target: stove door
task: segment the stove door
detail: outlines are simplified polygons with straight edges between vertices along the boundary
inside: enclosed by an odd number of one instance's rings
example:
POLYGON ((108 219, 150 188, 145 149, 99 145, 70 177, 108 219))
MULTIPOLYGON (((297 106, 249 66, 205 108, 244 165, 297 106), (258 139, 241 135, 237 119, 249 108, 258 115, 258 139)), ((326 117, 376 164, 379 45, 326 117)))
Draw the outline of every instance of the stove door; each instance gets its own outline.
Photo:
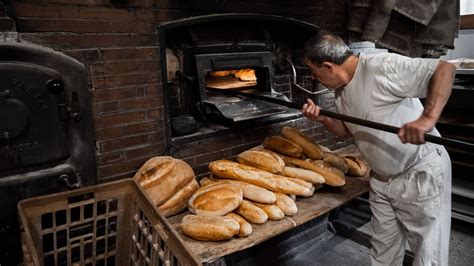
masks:
POLYGON ((0 171, 21 167, 30 166, 48 162, 52 162, 67 158, 69 154, 67 135, 67 110, 63 83, 58 73, 50 68, 33 64, 13 62, 0 62, 0 122, 0 167, 0 171))

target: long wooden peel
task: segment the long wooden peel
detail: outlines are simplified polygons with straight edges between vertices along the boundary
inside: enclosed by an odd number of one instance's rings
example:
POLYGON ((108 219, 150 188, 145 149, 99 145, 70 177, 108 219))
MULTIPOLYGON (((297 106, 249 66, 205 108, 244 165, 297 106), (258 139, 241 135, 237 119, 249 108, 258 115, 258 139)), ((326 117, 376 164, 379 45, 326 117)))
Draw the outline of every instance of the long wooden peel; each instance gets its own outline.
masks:
MULTIPOLYGON (((321 115, 333 118, 347 122, 391 133, 398 134, 400 128, 393 126, 380 123, 368 120, 366 120, 321 109, 319 114, 321 115)), ((301 109, 301 104, 296 103, 279 99, 272 97, 259 94, 255 94, 237 90, 229 90, 209 89, 208 90, 224 94, 233 95, 237 95, 244 96, 250 98, 259 99, 264 101, 269 102, 296 109, 301 109)), ((429 134, 424 134, 425 141, 446 146, 449 147, 467 151, 474 151, 474 144, 457 140, 441 137, 436 136, 429 134)))

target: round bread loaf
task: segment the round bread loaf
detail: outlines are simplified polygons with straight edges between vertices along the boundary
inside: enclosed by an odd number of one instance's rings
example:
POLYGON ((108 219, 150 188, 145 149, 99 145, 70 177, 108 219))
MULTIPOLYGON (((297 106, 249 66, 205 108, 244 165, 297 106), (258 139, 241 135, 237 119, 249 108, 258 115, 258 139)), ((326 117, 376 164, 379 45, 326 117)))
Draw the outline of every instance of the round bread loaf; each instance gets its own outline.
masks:
POLYGON ((153 203, 158 207, 164 203, 193 180, 196 178, 191 167, 184 161, 167 156, 158 156, 150 159, 136 172, 134 179, 142 186, 153 203))
POLYGON ((347 174, 350 176, 361 177, 366 175, 368 171, 368 168, 364 162, 365 161, 360 160, 355 157, 351 156, 347 156, 344 158, 348 166, 348 170, 347 174))
POLYGON ((226 183, 220 183, 222 184, 210 185, 198 189, 189 200, 188 205, 189 210, 196 215, 207 216, 222 216, 236 209, 242 203, 243 197, 243 193, 241 187, 226 183))
POLYGON ((220 241, 228 239, 239 233, 240 227, 239 223, 233 219, 229 217, 221 216, 210 217, 194 215, 187 215, 182 218, 181 224, 181 229, 183 234, 194 239, 202 241, 220 241))
POLYGON ((194 178, 192 181, 180 190, 174 195, 161 205, 158 208, 165 217, 173 216, 173 215, 177 214, 185 209, 186 209, 188 201, 194 193, 198 190, 199 186, 198 182, 194 178))
POLYGON ((284 127, 282 130, 282 135, 286 138, 290 140, 299 145, 303 149, 303 153, 307 156, 312 159, 321 159, 323 154, 321 150, 317 144, 302 132, 295 128, 289 127, 284 127))

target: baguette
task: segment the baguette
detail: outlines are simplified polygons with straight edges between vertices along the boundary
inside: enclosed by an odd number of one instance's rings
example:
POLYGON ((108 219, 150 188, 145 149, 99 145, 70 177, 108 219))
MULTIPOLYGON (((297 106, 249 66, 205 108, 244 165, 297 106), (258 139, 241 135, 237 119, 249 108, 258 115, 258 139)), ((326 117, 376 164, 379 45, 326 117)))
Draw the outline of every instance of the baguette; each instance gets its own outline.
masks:
POLYGON ((295 215, 297 212, 297 206, 294 200, 289 196, 285 194, 281 193, 275 193, 277 199, 276 204, 282 211, 285 215, 290 216, 295 215))
POLYGON ((281 173, 285 165, 284 161, 281 158, 271 151, 262 149, 263 150, 251 150, 245 151, 241 153, 237 156, 237 161, 243 164, 249 165, 266 171, 277 174, 281 173))
POLYGON ((323 152, 323 161, 331 166, 336 168, 340 170, 345 174, 347 173, 349 169, 348 164, 344 158, 336 154, 335 154, 328 152, 323 152))
POLYGON ((321 150, 317 144, 315 143, 307 136, 302 132, 295 128, 289 127, 284 127, 282 130, 282 135, 286 138, 290 140, 299 145, 303 149, 303 153, 307 156, 312 159, 321 159, 323 155, 321 150))
POLYGON ((313 184, 318 184, 325 183, 325 178, 320 174, 316 172, 310 170, 299 168, 289 166, 285 166, 283 170, 283 175, 286 176, 300 179, 309 182, 313 184))
POLYGON ((274 193, 262 187, 257 186, 246 182, 234 180, 226 179, 215 179, 207 178, 207 180, 202 179, 203 183, 209 184, 226 183, 232 184, 238 186, 242 189, 243 193, 243 197, 255 202, 266 204, 273 204, 277 201, 274 193))
POLYGON ((303 150, 302 147, 295 143, 283 137, 279 136, 270 136, 265 139, 263 143, 263 147, 266 149, 270 150, 292 157, 299 158, 303 154, 303 150))
POLYGON ((257 224, 261 224, 265 223, 268 219, 268 215, 265 212, 265 211, 258 207, 254 204, 247 200, 243 200, 242 204, 235 210, 235 214, 236 213, 242 216, 247 220, 253 223, 257 224))
POLYGON ((262 209, 267 215, 269 220, 281 220, 285 215, 281 209, 276 205, 274 204, 268 204, 252 203, 254 204, 258 207, 262 209))
POLYGON ((351 156, 347 156, 344 158, 348 165, 348 175, 358 177, 362 177, 367 175, 368 169, 368 168, 364 162, 365 161, 360 160, 355 157, 351 156))
POLYGON ((202 241, 220 241, 225 240, 231 238, 239 233, 240 227, 239 223, 233 219, 229 217, 221 216, 209 217, 193 215, 187 215, 183 217, 181 223, 181 227, 183 234, 194 239, 202 241))
POLYGON ((250 223, 241 216, 235 213, 232 212, 225 215, 225 216, 233 219, 237 222, 239 223, 240 227, 239 231, 238 236, 247 236, 251 234, 253 230, 253 229, 250 223))
POLYGON ((256 185, 270 190, 276 192, 280 192, 290 194, 294 194, 298 196, 311 196, 314 192, 314 186, 311 184, 302 180, 276 175, 253 167, 249 166, 226 160, 219 160, 210 163, 209 167, 212 173, 221 177, 242 181, 256 185))
POLYGON ((309 170, 314 171, 322 175, 325 179, 325 184, 331 186, 335 186, 337 187, 345 185, 345 178, 343 173, 327 167, 322 166, 318 166, 310 162, 298 159, 285 156, 282 156, 282 158, 285 162, 286 165, 293 165, 305 169, 309 170))
POLYGON ((194 178, 191 182, 179 191, 158 208, 165 217, 168 217, 176 214, 182 211, 186 208, 188 201, 192 196, 199 188, 198 182, 194 178))
POLYGON ((197 190, 194 194, 190 199, 188 203, 188 207, 191 212, 197 215, 206 216, 217 216, 224 215, 232 211, 238 207, 242 203, 243 197, 243 193, 240 187, 230 184, 217 184, 203 187, 197 190))

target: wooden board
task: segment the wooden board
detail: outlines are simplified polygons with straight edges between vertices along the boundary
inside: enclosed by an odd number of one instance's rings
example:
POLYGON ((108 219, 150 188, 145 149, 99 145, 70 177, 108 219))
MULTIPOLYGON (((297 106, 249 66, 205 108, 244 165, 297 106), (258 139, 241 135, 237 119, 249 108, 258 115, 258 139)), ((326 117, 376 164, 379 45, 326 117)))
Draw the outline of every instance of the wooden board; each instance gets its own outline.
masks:
MULTIPOLYGON (((261 225, 252 224, 253 229, 253 233, 246 237, 235 237, 227 241, 219 242, 209 242, 197 241, 183 235, 179 227, 179 223, 184 215, 189 214, 189 212, 178 215, 168 218, 170 222, 177 230, 182 240, 189 249, 205 263, 232 253, 251 247, 268 239, 289 230, 318 217, 344 204, 360 195, 369 191, 368 177, 355 178, 353 177, 346 177, 346 185, 340 188, 324 187, 316 191, 312 197, 306 198, 297 198, 298 213, 293 216, 285 218, 279 221, 268 221, 261 225)), ((353 145, 333 152, 340 154, 349 155, 359 157, 359 154, 353 145)))
POLYGON ((212 88, 223 89, 229 89, 240 88, 245 87, 254 86, 258 83, 255 81, 242 81, 239 79, 232 76, 228 76, 226 77, 210 77, 206 78, 206 87, 212 88))

